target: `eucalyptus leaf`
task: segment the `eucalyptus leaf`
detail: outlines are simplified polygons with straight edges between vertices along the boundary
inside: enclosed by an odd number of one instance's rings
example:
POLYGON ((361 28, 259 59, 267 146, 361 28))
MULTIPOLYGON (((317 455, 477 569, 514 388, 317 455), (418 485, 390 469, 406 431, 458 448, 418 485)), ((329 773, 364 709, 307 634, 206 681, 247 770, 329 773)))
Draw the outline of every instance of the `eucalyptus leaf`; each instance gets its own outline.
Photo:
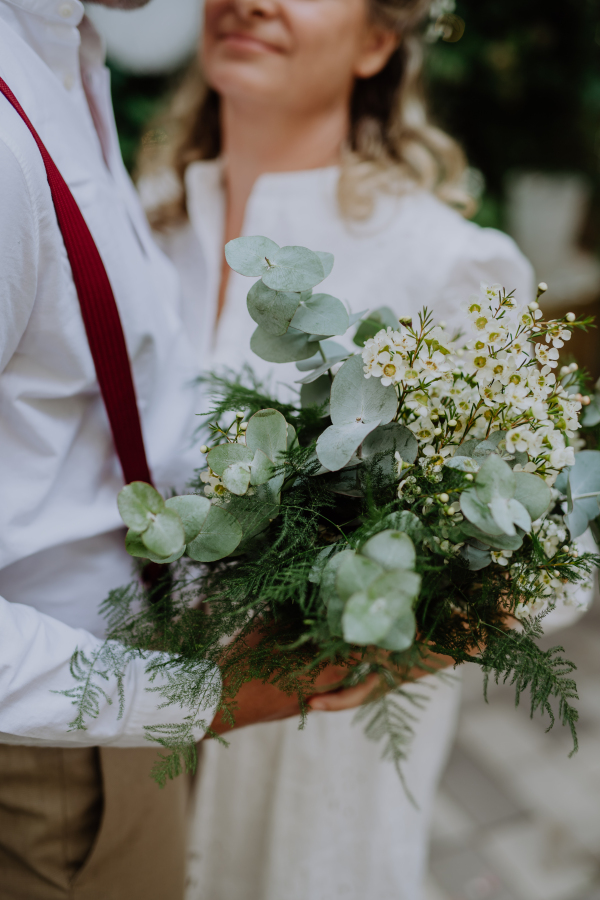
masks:
POLYGON ((514 536, 517 534, 515 526, 517 524, 526 532, 531 531, 531 521, 528 511, 518 501, 499 496, 495 496, 492 500, 489 505, 494 520, 504 533, 510 536, 514 536))
POLYGON ((369 310, 363 310, 363 311, 349 315, 349 327, 351 327, 365 317, 369 312, 369 310))
POLYGON ((382 520, 382 524, 391 529, 407 533, 413 542, 420 543, 430 536, 430 531, 415 514, 407 510, 401 510, 389 514, 382 520))
POLYGON ((310 358, 296 362, 296 368, 300 371, 308 371, 320 367, 324 361, 320 351, 322 350, 328 360, 337 357, 344 359, 351 355, 350 351, 346 350, 341 343, 331 340, 324 340, 321 344, 315 355, 310 358))
POLYGON ((338 569, 347 558, 355 556, 353 550, 345 550, 335 554, 327 563, 322 573, 320 588, 320 596, 327 609, 327 621, 332 634, 339 637, 343 637, 342 626, 342 615, 345 604, 338 594, 335 586, 338 569))
POLYGON ((152 522, 154 516, 161 512, 165 507, 165 503, 161 495, 150 485, 144 482, 132 482, 124 487, 119 493, 117 500, 119 512, 124 523, 130 528, 140 533, 146 530, 152 522))
POLYGON ((286 447, 287 451, 297 448, 299 445, 297 434, 295 427, 290 423, 286 421, 287 431, 287 440, 286 447))
POLYGON ((253 320, 271 335, 282 335, 286 333, 294 316, 300 305, 302 294, 298 292, 275 291, 267 287, 261 279, 253 285, 248 294, 247 301, 248 310, 253 320))
POLYGON ((513 536, 502 534, 492 536, 482 531, 470 522, 466 521, 460 524, 460 527, 463 537, 469 537, 477 540, 481 543, 490 547, 495 550, 519 550, 523 543, 523 537, 518 532, 513 536))
POLYGON ((269 261, 280 249, 278 245, 268 238, 260 236, 252 236, 239 238, 231 241, 225 246, 225 254, 228 265, 235 271, 242 275, 258 277, 269 271, 270 265, 269 261))
POLYGON ((360 553, 381 566, 385 569, 414 569, 416 561, 416 551, 413 543, 406 533, 391 530, 387 530, 377 534, 371 538, 362 546, 360 553))
POLYGON ((254 457, 250 466, 251 477, 250 482, 253 486, 263 485, 271 479, 273 472, 273 463, 265 453, 260 448, 255 451, 254 457))
POLYGON ((154 555, 165 558, 178 553, 185 548, 185 532, 181 519, 176 511, 165 507, 162 512, 158 513, 148 527, 141 536, 143 543, 154 555))
POLYGON ((454 458, 463 457, 472 458, 475 450, 478 444, 482 442, 478 439, 471 439, 458 446, 455 452, 454 458))
POLYGON ((312 288, 325 279, 325 271, 322 263, 318 255, 304 247, 292 246, 286 246, 269 255, 270 267, 262 274, 263 282, 273 290, 288 291, 304 291, 312 288))
POLYGON ((283 415, 275 409, 265 409, 254 414, 249 421, 246 432, 246 446, 253 454, 260 450, 274 463, 279 463, 278 455, 287 449, 287 423, 283 415))
POLYGON ((312 335, 317 334, 325 336, 344 335, 349 326, 349 314, 341 301, 328 294, 319 293, 313 295, 307 300, 301 302, 291 322, 292 327, 312 335))
POLYGON ((516 486, 515 477, 509 465, 498 456, 493 453, 486 458, 477 474, 474 483, 479 497, 484 503, 488 504, 498 497, 509 499, 514 496, 516 486))
POLYGON ((269 482, 254 488, 252 495, 237 496, 233 495, 229 497, 222 507, 232 514, 242 527, 244 545, 263 531, 279 513, 279 506, 276 495, 272 489, 269 482))
POLYGON ((190 558, 198 562, 207 563, 222 559, 233 553, 238 546, 243 536, 242 527, 238 521, 231 513, 220 507, 213 504, 199 534, 192 542, 187 545, 187 553, 190 558))
POLYGON ((165 558, 152 553, 144 544, 139 533, 130 529, 127 533, 125 540, 125 546, 126 550, 131 556, 150 560, 152 562, 166 565, 175 561, 181 557, 185 550, 185 546, 181 548, 178 552, 169 557, 165 558))
POLYGON ((317 455, 319 460, 326 469, 333 472, 343 468, 350 460, 355 452, 370 432, 377 427, 377 422, 369 424, 357 422, 339 426, 332 425, 319 436, 317 443, 317 455))
POLYGON ((455 456, 450 458, 446 459, 444 463, 445 467, 461 471, 466 473, 475 474, 479 471, 480 466, 473 458, 465 456, 455 456))
POLYGON ((165 504, 167 508, 175 510, 181 519, 184 528, 185 536, 185 542, 188 543, 198 534, 210 510, 210 502, 207 497, 192 494, 173 497, 166 500, 165 504))
POLYGON ((396 616, 391 628, 379 643, 379 646, 387 650, 399 652, 409 649, 413 644, 416 634, 416 621, 414 613, 412 609, 408 609, 401 614, 396 616))
POLYGON ((366 590, 371 583, 383 573, 383 568, 375 562, 361 555, 357 554, 346 558, 340 565, 337 571, 335 586, 339 596, 345 602, 358 591, 366 590))
POLYGON ((496 523, 487 505, 480 499, 476 490, 472 488, 462 492, 460 499, 461 511, 466 518, 486 534, 493 535, 503 534, 502 530, 496 523))
POLYGON ((234 443, 226 443, 217 446, 210 450, 207 457, 207 462, 210 468, 218 477, 222 477, 226 469, 233 464, 250 464, 253 459, 254 454, 252 450, 242 444, 234 443))
POLYGON ((315 381, 302 385, 300 395, 301 407, 304 408, 311 406, 321 406, 327 404, 322 414, 325 416, 329 414, 329 402, 331 387, 331 381, 327 375, 322 375, 315 381))
POLYGON ((415 462, 418 452, 418 441, 412 432, 404 426, 397 423, 391 423, 377 427, 366 439, 362 446, 362 459, 368 459, 379 453, 390 451, 397 452, 404 461, 411 464, 415 462))
MULTIPOLYGON (((301 379, 295 381, 296 384, 306 385, 315 381, 325 374, 337 363, 347 358, 347 353, 345 355, 329 359, 320 366, 301 379)), ((329 387, 331 387, 331 382, 328 377, 329 387)))
POLYGON ((259 325, 252 335, 250 343, 250 347, 255 354, 268 362, 279 363, 294 362, 312 357, 318 349, 318 343, 309 341, 308 337, 305 333, 289 328, 286 334, 278 336, 270 334, 259 325))
POLYGON ((234 463, 225 470, 222 477, 223 485, 232 493, 239 496, 246 494, 250 485, 251 476, 250 465, 243 463, 234 463))
POLYGON ((519 501, 527 510, 532 521, 539 519, 549 508, 552 500, 552 496, 550 488, 540 476, 532 473, 520 472, 514 473, 516 489, 515 490, 515 499, 519 501))
POLYGON ((380 307, 370 312, 369 317, 360 324, 352 341, 359 347, 363 347, 367 340, 373 337, 384 328, 390 327, 394 329, 398 329, 399 320, 395 313, 388 307, 380 307))
POLYGON ((349 642, 361 645, 378 644, 385 638, 395 622, 404 618, 412 612, 412 604, 420 588, 420 578, 415 573, 395 570, 378 577, 365 591, 359 591, 352 595, 346 605, 342 619, 344 638, 349 642), (398 586, 406 584, 410 587, 409 591, 401 591, 398 586))
POLYGON ((592 399, 589 405, 584 410, 582 420, 582 425, 585 427, 594 427, 600 423, 600 397, 597 393, 592 399))
POLYGON ((472 571, 479 571, 490 565, 492 561, 491 554, 489 551, 480 550, 470 545, 468 545, 461 550, 462 554, 469 564, 469 569, 472 571))
POLYGON ((330 274, 333 268, 334 262, 334 255, 331 253, 323 251, 316 251, 316 254, 319 258, 322 264, 325 278, 330 274))
POLYGON ((398 402, 395 388, 391 386, 384 387, 379 379, 365 379, 363 370, 364 366, 362 358, 358 355, 350 358, 342 366, 335 377, 331 393, 331 417, 333 426, 342 426, 357 423, 378 425, 390 422, 396 414, 398 402))
POLYGON ((575 454, 575 465, 570 468, 569 481, 574 502, 573 512, 566 516, 566 523, 572 538, 577 538, 587 530, 590 522, 599 516, 598 499, 593 497, 582 500, 576 500, 578 496, 600 491, 600 451, 584 450, 575 454))

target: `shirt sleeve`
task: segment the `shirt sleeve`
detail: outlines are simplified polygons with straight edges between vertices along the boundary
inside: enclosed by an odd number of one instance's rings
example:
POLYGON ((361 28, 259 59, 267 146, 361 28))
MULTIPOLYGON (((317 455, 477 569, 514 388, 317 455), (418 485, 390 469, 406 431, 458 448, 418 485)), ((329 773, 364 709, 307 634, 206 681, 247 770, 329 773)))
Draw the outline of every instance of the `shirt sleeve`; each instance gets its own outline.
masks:
POLYGON ((482 229, 472 223, 464 223, 467 227, 459 250, 446 273, 439 297, 436 301, 436 318, 445 320, 450 328, 465 331, 465 315, 463 308, 473 294, 479 294, 481 284, 500 284, 509 293, 514 291, 519 305, 526 305, 535 298, 535 276, 532 266, 509 236, 494 229, 482 229))
MULTIPOLYGON (((124 706, 120 716, 119 680, 106 663, 106 644, 86 631, 73 628, 26 605, 12 602, 0 597, 0 742, 54 746, 109 745, 119 747, 148 747, 146 726, 182 724, 189 715, 210 725, 220 696, 220 677, 217 670, 207 666, 203 694, 206 702, 194 711, 171 704, 160 710, 164 698, 152 689, 160 687, 166 678, 159 674, 152 682, 146 671, 147 662, 159 657, 155 654, 146 659, 133 659, 123 668, 122 683, 124 706), (85 674, 84 659, 98 664, 88 679, 76 679, 71 670, 71 661, 76 649, 85 674), (87 687, 87 712, 80 728, 74 728, 82 687, 87 687)), ((7 144, 0 141, 0 373, 4 371, 16 354, 35 302, 39 272, 39 215, 34 179, 7 144)), ((193 732, 197 740, 203 736, 204 729, 198 726, 193 732)))
POLYGON ((0 269, 1 274, 0 283, 0 372, 3 372, 17 348, 29 320, 35 299, 38 274, 38 250, 39 246, 37 222, 31 195, 23 169, 12 151, 0 140, 0 269))
POLYGON ((147 671, 148 663, 165 660, 164 654, 149 653, 146 659, 134 658, 122 667, 122 687, 123 707, 121 711, 119 680, 108 658, 109 654, 118 662, 120 655, 120 645, 109 644, 81 629, 75 629, 30 607, 0 599, 0 743, 80 746, 148 747, 147 727, 182 724, 190 714, 201 724, 194 728, 194 739, 200 740, 214 717, 220 699, 221 683, 219 671, 208 664, 202 678, 202 703, 194 710, 173 704, 159 709, 165 698, 155 691, 166 683, 166 677, 159 673, 153 681, 147 671), (76 649, 81 669, 74 675, 71 669, 71 660, 76 649), (81 728, 74 725, 79 709, 86 708, 81 728))

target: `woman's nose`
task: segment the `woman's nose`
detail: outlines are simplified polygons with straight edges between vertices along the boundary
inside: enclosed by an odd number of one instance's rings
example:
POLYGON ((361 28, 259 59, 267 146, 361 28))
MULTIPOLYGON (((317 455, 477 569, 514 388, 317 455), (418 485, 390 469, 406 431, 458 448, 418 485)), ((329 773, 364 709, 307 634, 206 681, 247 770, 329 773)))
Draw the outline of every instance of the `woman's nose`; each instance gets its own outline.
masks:
POLYGON ((279 0, 234 0, 235 7, 239 15, 245 18, 265 18, 274 16, 277 12, 279 4, 279 0))

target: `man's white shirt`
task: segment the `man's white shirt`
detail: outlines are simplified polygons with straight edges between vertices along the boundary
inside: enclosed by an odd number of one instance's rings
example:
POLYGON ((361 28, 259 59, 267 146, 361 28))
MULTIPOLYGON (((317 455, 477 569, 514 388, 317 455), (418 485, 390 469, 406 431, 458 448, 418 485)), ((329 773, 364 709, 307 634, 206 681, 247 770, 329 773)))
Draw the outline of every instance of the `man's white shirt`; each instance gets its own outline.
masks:
MULTIPOLYGON (((118 719, 117 683, 113 677, 103 686, 113 703, 103 701, 98 718, 88 720, 86 731, 68 731, 75 712, 71 700, 59 692, 75 686, 68 664, 76 647, 91 656, 102 646, 104 626, 98 607, 109 591, 131 580, 132 562, 126 552, 115 498, 123 483, 95 374, 68 260, 57 222, 41 156, 27 128, 5 98, 0 98, 0 741, 20 744, 147 746, 144 726, 180 721, 186 712, 178 708, 158 709, 160 698, 146 690, 149 682, 142 659, 128 665, 125 680, 125 714, 118 719)), ((192 385, 196 372, 193 352, 181 320, 179 284, 175 272, 153 242, 142 211, 121 160, 111 106, 108 73, 103 64, 103 49, 78 0, 0 0, 0 74, 22 105, 72 191, 95 240, 113 286, 132 364, 149 464, 158 489, 182 488, 200 459, 191 441, 199 406, 192 385)))

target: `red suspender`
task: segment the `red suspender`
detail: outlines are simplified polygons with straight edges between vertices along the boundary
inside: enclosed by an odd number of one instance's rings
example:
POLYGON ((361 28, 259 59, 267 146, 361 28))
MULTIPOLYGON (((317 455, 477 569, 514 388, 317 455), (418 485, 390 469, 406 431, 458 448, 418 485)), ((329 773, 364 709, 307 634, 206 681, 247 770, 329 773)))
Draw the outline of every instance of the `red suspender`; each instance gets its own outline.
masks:
POLYGON ((0 77, 0 90, 21 117, 29 129, 42 155, 59 225, 70 263, 97 378, 111 427, 116 451, 120 461, 126 483, 137 481, 152 482, 146 456, 131 369, 121 322, 114 296, 105 268, 91 234, 72 194, 26 114, 5 82, 0 77))

